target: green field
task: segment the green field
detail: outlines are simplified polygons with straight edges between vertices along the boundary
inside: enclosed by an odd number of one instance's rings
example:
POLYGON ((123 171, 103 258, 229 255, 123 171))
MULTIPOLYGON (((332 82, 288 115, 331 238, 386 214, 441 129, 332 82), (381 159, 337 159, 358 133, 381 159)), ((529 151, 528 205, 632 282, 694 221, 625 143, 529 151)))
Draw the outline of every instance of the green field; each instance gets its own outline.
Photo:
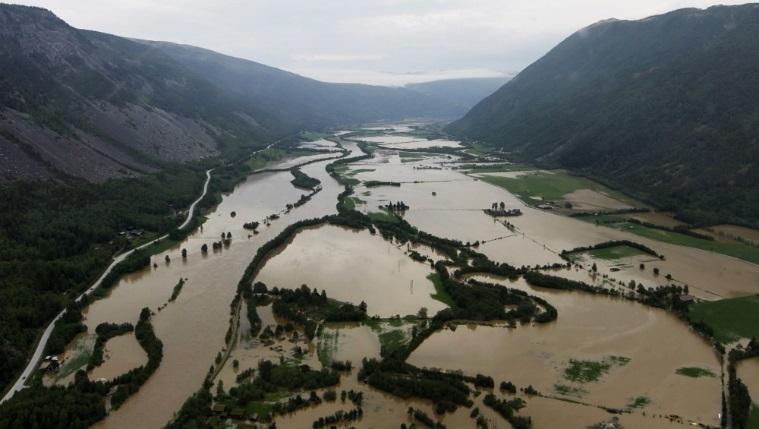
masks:
POLYGON ((270 162, 277 161, 289 157, 296 157, 300 156, 313 155, 315 152, 298 150, 290 150, 288 151, 276 148, 269 148, 261 151, 254 155, 247 163, 251 170, 255 170, 263 168, 270 162))
POLYGON ((401 330, 392 330, 390 331, 384 332, 379 335, 379 339, 382 349, 384 353, 392 353, 404 346, 408 342, 407 335, 401 330))
POLYGON ((256 416, 260 420, 264 420, 268 418, 271 413, 273 406, 271 403, 261 402, 250 402, 245 408, 245 415, 252 416, 256 416))
POLYGON ((496 164, 485 165, 465 164, 461 165, 461 168, 465 170, 467 174, 474 173, 481 173, 504 172, 527 171, 532 169, 527 166, 519 164, 501 163, 496 164))
POLYGON ((356 206, 356 205, 365 203, 364 201, 357 197, 348 197, 343 200, 343 207, 349 210, 354 210, 356 206))
POLYGON ((617 246, 606 248, 592 250, 586 253, 597 259, 613 260, 645 254, 645 253, 638 249, 628 246, 617 246))
POLYGON ((612 215, 606 216, 586 217, 578 218, 592 222, 597 221, 601 224, 616 229, 628 232, 651 239, 668 243, 701 249, 731 256, 754 263, 759 263, 759 247, 749 245, 738 242, 724 242, 708 240, 672 231, 650 227, 626 221, 624 217, 612 215))
POLYGON ((327 137, 331 136, 331 134, 312 131, 305 131, 301 132, 301 137, 306 140, 311 141, 319 140, 327 137))
POLYGON ((727 299, 716 301, 707 301, 694 304, 690 307, 688 318, 692 321, 697 321, 705 323, 713 329, 715 338, 724 343, 729 343, 744 338, 759 337, 759 295, 727 299))
POLYGON ((395 215, 385 210, 377 212, 370 212, 366 215, 373 221, 385 222, 390 223, 399 223, 399 218, 395 215))
POLYGON ((484 156, 490 154, 495 149, 492 147, 484 144, 478 143, 472 143, 467 145, 468 147, 466 151, 474 155, 480 156, 484 156))
POLYGON ((440 277, 437 273, 430 273, 427 277, 433 284, 437 293, 431 295, 432 298, 445 304, 449 306, 449 307, 453 307, 454 305, 452 298, 448 294, 443 287, 440 277))
POLYGON ((514 178, 485 175, 480 178, 486 182, 503 188, 516 195, 526 203, 535 206, 540 204, 544 201, 560 200, 566 195, 580 189, 588 189, 604 193, 615 199, 637 206, 642 206, 639 202, 634 201, 620 192, 611 190, 600 184, 583 177, 575 176, 560 172, 550 172, 540 171, 534 173, 530 173, 514 178))

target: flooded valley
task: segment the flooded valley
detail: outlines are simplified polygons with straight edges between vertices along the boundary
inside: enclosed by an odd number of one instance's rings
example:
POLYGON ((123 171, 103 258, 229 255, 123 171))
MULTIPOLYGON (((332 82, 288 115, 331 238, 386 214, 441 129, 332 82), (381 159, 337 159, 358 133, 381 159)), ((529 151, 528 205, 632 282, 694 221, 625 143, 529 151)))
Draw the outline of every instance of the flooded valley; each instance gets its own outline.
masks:
MULTIPOLYGON (((450 428, 475 427, 477 415, 492 428, 511 425, 486 401, 486 396, 525 401, 515 414, 531 418, 532 428, 585 427, 618 418, 623 427, 719 427, 722 391, 722 358, 712 345, 673 313, 624 298, 639 287, 684 286, 695 300, 711 300, 759 293, 759 266, 725 255, 661 241, 535 207, 501 187, 488 183, 466 169, 461 153, 407 152, 403 149, 460 148, 462 144, 442 137, 429 139, 410 134, 415 128, 404 126, 341 133, 300 145, 309 149, 346 150, 346 157, 373 155, 342 165, 334 177, 326 170, 338 154, 301 155, 267 164, 265 168, 285 170, 252 174, 210 211, 201 227, 176 246, 152 256, 151 267, 124 277, 106 296, 84 310, 89 334, 102 323, 137 323, 142 308, 150 308, 156 336, 163 342, 163 360, 141 389, 96 426, 105 428, 162 427, 173 419, 186 399, 202 387, 211 366, 214 404, 225 404, 229 410, 212 415, 218 424, 255 424, 270 416, 279 428, 311 427, 319 418, 360 407, 361 418, 342 421, 338 427, 393 428, 419 420, 408 415, 411 406, 450 428), (437 323, 435 316, 458 306, 441 284, 438 260, 454 275, 458 256, 475 251, 494 263, 538 272, 618 292, 619 296, 533 287, 518 275, 509 278, 473 271, 458 278, 503 286, 546 301, 559 313, 550 323, 445 319, 427 338, 418 337, 437 323), (436 401, 417 396, 401 397, 359 378, 364 358, 380 361, 407 348, 410 367, 455 373, 470 390, 470 405, 439 413, 436 401), (267 256, 253 274, 250 284, 263 283, 268 289, 238 296, 238 285, 258 250, 296 222, 349 212, 353 209, 395 229, 402 221, 422 234, 460 242, 454 256, 438 249, 384 236, 382 231, 326 223, 300 228, 267 256), (246 402, 216 393, 249 385, 260 376, 262 359, 286 368, 333 369, 335 363, 351 362, 350 369, 338 368, 339 382, 328 387, 283 389, 246 402), (311 334, 304 323, 284 318, 276 306, 286 298, 271 288, 297 290, 304 285, 325 296, 320 305, 364 307, 365 316, 358 321, 319 321, 311 334), (300 396, 329 397, 331 391, 361 392, 361 400, 315 400, 293 412, 275 413, 272 408, 300 396), (287 209, 308 191, 294 187, 289 169, 300 164, 303 173, 320 181, 320 190, 305 204, 287 209), (626 240, 653 249, 664 258, 633 250, 562 252, 606 242, 626 240), (494 216, 485 212, 494 205, 520 211, 517 216, 494 216), (339 197, 348 183, 352 209, 338 208, 339 197), (478 374, 494 379, 495 387, 476 385, 471 379, 478 374), (683 368, 699 368, 710 375, 698 377, 682 376, 683 368), (231 234, 228 244, 210 250, 223 234, 231 234), (186 279, 176 299, 170 299, 178 279, 186 279), (499 390, 500 382, 513 382, 518 391, 499 390), (261 223, 255 233, 242 224, 255 221, 261 223)), ((132 333, 111 338, 105 345, 105 362, 88 372, 90 379, 109 379, 146 363, 147 357, 132 333)), ((573 191, 568 198, 585 209, 629 209, 628 202, 594 191, 573 191)), ((61 358, 74 361, 86 346, 79 340, 61 358)), ((753 361, 739 367, 744 379, 758 380, 753 361)), ((298 318, 314 309, 298 306, 298 318)), ((759 389, 753 381, 747 383, 752 392, 759 389)))

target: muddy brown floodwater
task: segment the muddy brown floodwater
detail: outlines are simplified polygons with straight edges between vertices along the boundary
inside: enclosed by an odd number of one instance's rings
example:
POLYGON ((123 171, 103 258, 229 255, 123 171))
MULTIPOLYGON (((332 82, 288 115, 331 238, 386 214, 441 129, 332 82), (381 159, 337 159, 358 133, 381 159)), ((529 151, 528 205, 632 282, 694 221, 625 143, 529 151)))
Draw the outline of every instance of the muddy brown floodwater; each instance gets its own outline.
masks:
POLYGON ((327 225, 300 231, 286 248, 266 262, 254 281, 263 281, 267 286, 293 289, 305 284, 312 288, 326 291, 327 296, 342 301, 358 304, 365 300, 370 315, 387 316, 416 314, 420 308, 425 307, 433 314, 444 308, 444 304, 431 298, 435 292, 433 284, 426 277, 433 272, 429 265, 416 262, 404 254, 405 246, 398 246, 378 236, 373 236, 367 230, 359 231, 327 225))
POLYGON ((647 413, 674 414, 701 423, 718 425, 717 415, 720 411, 720 382, 718 377, 691 378, 675 374, 679 367, 705 367, 719 375, 720 362, 709 344, 691 332, 685 324, 670 314, 632 302, 607 297, 532 288, 521 279, 513 282, 488 276, 476 276, 480 280, 500 283, 544 298, 557 308, 559 316, 556 322, 543 325, 529 325, 516 327, 465 325, 435 333, 410 356, 409 363, 422 367, 462 370, 469 375, 481 373, 493 376, 497 381, 512 381, 518 386, 532 385, 543 394, 560 396, 591 404, 615 408, 626 408, 636 397, 645 397, 651 402, 642 409, 647 413), (572 360, 601 362, 612 356, 620 356, 630 361, 623 365, 612 365, 607 374, 601 376, 598 381, 584 383, 567 380, 564 373, 572 360))
MULTIPOLYGON (((378 157, 355 168, 374 169, 374 171, 357 173, 355 177, 361 180, 390 180, 403 182, 400 187, 357 188, 357 195, 368 190, 369 194, 360 197, 367 201, 368 211, 386 201, 403 201, 410 206, 404 217, 411 224, 439 236, 467 241, 490 240, 478 249, 494 260, 518 266, 563 262, 557 255, 561 251, 613 240, 629 240, 643 244, 666 256, 665 261, 652 261, 646 266, 650 273, 658 267, 662 275, 671 274, 676 284, 690 286, 692 294, 704 299, 743 296, 759 292, 759 266, 739 259, 698 249, 670 244, 530 207, 504 189, 472 178, 442 165, 434 158, 412 163, 404 163, 396 156, 378 157), (502 200, 508 208, 519 208, 524 215, 506 219, 516 227, 514 232, 495 222, 480 210, 502 200)), ((634 277, 648 286, 654 286, 666 283, 664 278, 652 278, 643 272, 640 276, 630 273, 630 278, 634 277)), ((524 174, 511 172, 503 174, 524 174)))
POLYGON ((115 286, 108 297, 92 304, 86 312, 86 323, 90 332, 101 322, 136 322, 142 307, 148 307, 154 311, 167 302, 179 277, 188 279, 179 297, 154 316, 153 323, 156 334, 164 343, 164 358, 159 368, 133 397, 96 426, 106 428, 158 428, 166 424, 188 396, 199 388, 216 355, 224 346, 224 338, 228 325, 229 306, 236 290, 236 285, 259 246, 271 239, 291 223, 303 219, 318 217, 335 212, 336 196, 343 189, 324 171, 326 161, 302 167, 305 173, 322 181, 323 190, 314 196, 310 202, 271 222, 271 227, 261 226, 257 236, 242 228, 242 224, 253 220, 260 221, 266 216, 283 211, 286 204, 296 202, 303 192, 290 185, 293 176, 288 172, 252 175, 229 195, 225 195, 219 206, 210 214, 202 229, 194 233, 178 246, 152 257, 158 266, 127 276, 115 286), (232 232, 232 244, 220 251, 201 255, 200 246, 218 241, 222 232, 232 232), (182 248, 188 249, 188 257, 184 261, 179 253, 182 248), (172 257, 169 265, 164 262, 164 255, 172 257), (229 216, 232 211, 236 211, 236 217, 229 216))
MULTIPOLYGON (((409 357, 410 364, 491 375, 499 382, 509 380, 521 387, 531 385, 550 398, 527 397, 527 407, 519 413, 533 418, 535 428, 582 427, 612 419, 599 406, 634 409, 619 418, 624 427, 672 428, 684 426, 655 416, 674 413, 689 421, 718 426, 721 387, 718 377, 689 378, 675 373, 680 367, 701 367, 720 374, 720 364, 711 347, 673 315, 632 302, 607 297, 534 289, 521 280, 479 277, 543 297, 559 310, 558 321, 538 326, 464 325, 434 333, 409 357), (565 371, 572 360, 612 363, 596 381, 568 381, 565 371)), ((199 389, 217 353, 224 350, 230 307, 239 280, 258 249, 293 222, 335 213, 338 194, 344 189, 324 171, 329 159, 302 167, 303 173, 321 180, 323 189, 306 204, 285 214, 284 208, 306 192, 292 187, 290 172, 253 174, 225 197, 200 229, 177 246, 152 257, 158 266, 124 277, 107 297, 92 304, 85 313, 89 333, 101 322, 136 322, 142 307, 154 311, 153 325, 164 346, 164 360, 140 391, 96 426, 103 428, 159 428, 166 424, 187 398, 199 389), (221 233, 232 233, 231 246, 202 255, 200 246, 218 241, 221 233), (243 222, 260 221, 276 212, 280 217, 254 234, 242 228, 243 222), (177 300, 167 302, 179 278, 187 279, 177 300), (189 253, 184 261, 179 253, 184 247, 189 253)), ((401 181, 402 186, 354 187, 358 210, 375 212, 390 201, 403 201, 410 206, 404 219, 426 232, 479 245, 475 248, 493 260, 518 266, 562 263, 560 251, 610 240, 634 240, 666 255, 663 261, 637 254, 617 260, 583 259, 576 268, 553 270, 553 274, 599 284, 639 282, 651 287, 665 282, 651 272, 654 267, 673 275, 675 284, 689 284, 694 295, 707 299, 759 293, 759 266, 722 255, 664 243, 528 207, 512 194, 451 168, 458 158, 447 155, 399 155, 397 150, 379 149, 374 158, 349 166, 357 180, 401 181), (522 216, 496 220, 482 212, 495 201, 523 211, 522 216), (590 278, 589 265, 596 262, 600 274, 590 278)), ((431 297, 435 288, 426 277, 432 272, 429 265, 413 261, 406 253, 408 249, 369 233, 331 226, 304 229, 268 259, 256 279, 270 286, 294 288, 306 284, 342 301, 368 303, 369 313, 384 316, 415 314, 423 306, 433 315, 445 306, 431 297)), ((358 390, 364 393, 364 418, 354 425, 363 428, 396 428, 408 420, 406 413, 409 405, 434 415, 430 402, 394 398, 356 381, 356 367, 364 357, 379 357, 380 336, 388 330, 405 330, 404 322, 393 325, 324 324, 314 342, 306 341, 302 332, 265 339, 252 336, 243 302, 239 331, 229 358, 217 378, 229 390, 242 370, 255 367, 260 359, 288 359, 317 368, 330 359, 352 360, 354 372, 342 376, 338 390, 358 390)), ((131 333, 106 343, 106 361, 89 376, 106 379, 145 362, 144 354, 131 333)), ((276 418, 278 428, 309 428, 314 420, 354 406, 336 401, 276 418)), ((455 142, 399 135, 360 138, 399 148, 459 145, 455 142)), ((438 417, 450 428, 474 427, 468 408, 459 408, 455 413, 438 417)), ((759 369, 756 360, 742 363, 738 371, 753 393, 758 390, 759 369)), ((582 192, 572 196, 580 204, 615 207, 616 202, 582 192)), ((482 405, 482 395, 473 399, 493 427, 507 427, 504 420, 482 405)), ((268 305, 256 308, 264 326, 283 324, 268 305)), ((276 167, 285 167, 331 155, 317 154, 277 162, 276 167)), ((71 353, 91 346, 92 338, 83 335, 70 347, 71 353)), ((341 142, 354 156, 361 153, 354 141, 341 142)), ((411 130, 407 125, 381 125, 390 132, 411 130)), ((330 141, 316 141, 307 147, 333 147, 330 141)), ((419 248, 421 254, 440 259, 431 249, 419 248)))
POLYGON ((133 333, 129 333, 112 338, 106 343, 104 349, 104 360, 103 364, 93 369, 88 375, 91 380, 105 379, 109 380, 147 363, 148 362, 147 355, 138 342, 133 333))

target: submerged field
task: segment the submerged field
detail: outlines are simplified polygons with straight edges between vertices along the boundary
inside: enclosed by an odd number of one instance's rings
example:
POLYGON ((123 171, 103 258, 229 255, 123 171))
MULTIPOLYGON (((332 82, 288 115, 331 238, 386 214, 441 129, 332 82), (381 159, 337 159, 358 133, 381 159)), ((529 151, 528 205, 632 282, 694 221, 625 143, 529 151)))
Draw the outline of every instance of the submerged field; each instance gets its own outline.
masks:
MULTIPOLYGON (((718 427, 722 392, 720 355, 708 340, 690 328, 678 300, 687 293, 696 298, 686 315, 713 327, 716 340, 726 342, 755 335, 759 267, 692 245, 693 236, 619 220, 648 213, 579 217, 572 215, 646 207, 587 179, 515 165, 485 147, 465 147, 412 123, 342 131, 333 135, 308 134, 295 152, 269 151, 250 161, 253 168, 285 169, 252 175, 209 212, 203 228, 152 258, 151 266, 122 278, 110 292, 84 310, 90 334, 102 323, 136 322, 142 308, 149 307, 156 336, 163 341, 163 361, 133 396, 96 426, 109 428, 160 427, 173 420, 181 427, 199 422, 217 427, 272 422, 279 428, 326 427, 387 428, 410 427, 585 427, 616 422, 625 427, 679 428, 695 424, 718 427), (294 188, 289 170, 298 164, 303 175, 320 181, 319 190, 304 200, 307 190, 294 188), (528 284, 529 274, 548 277, 551 288, 528 284), (322 160, 343 155, 312 152, 321 149, 347 151, 346 161, 322 160), (181 406, 195 392, 190 408, 181 406)), ((131 334, 106 341, 104 361, 88 377, 108 379, 145 363, 145 353, 131 334)), ((50 381, 66 385, 92 352, 92 337, 82 336, 68 347, 66 377, 50 381)), ((755 368, 747 364, 738 370, 750 378, 755 368)), ((736 245, 734 240, 708 241, 715 245, 736 245)))

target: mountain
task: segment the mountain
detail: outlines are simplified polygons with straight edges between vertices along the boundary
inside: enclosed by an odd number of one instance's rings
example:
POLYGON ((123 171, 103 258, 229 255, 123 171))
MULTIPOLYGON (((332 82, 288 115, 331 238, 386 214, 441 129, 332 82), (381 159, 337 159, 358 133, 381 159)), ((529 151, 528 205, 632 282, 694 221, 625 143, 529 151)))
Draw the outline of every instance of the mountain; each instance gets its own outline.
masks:
POLYGON ((470 109, 479 102, 494 92, 511 78, 505 77, 449 79, 410 84, 408 84, 404 87, 429 96, 444 100, 448 103, 456 106, 460 106, 466 110, 470 109))
POLYGON ((255 147, 306 128, 326 128, 349 123, 422 116, 455 117, 460 108, 407 89, 324 83, 249 61, 225 56, 203 49, 162 43, 137 41, 101 33, 73 28, 47 10, 33 7, 0 4, 0 180, 78 177, 97 182, 116 177, 134 176, 159 170, 168 163, 184 162, 218 155, 240 147, 255 147))
POLYGON ((636 21, 603 21, 576 32, 472 109, 466 116, 448 127, 449 132, 501 146, 513 152, 515 157, 548 166, 559 166, 594 177, 667 209, 674 209, 687 219, 706 222, 721 221, 759 223, 759 46, 759 4, 720 6, 706 9, 685 9, 636 21))
POLYGON ((164 42, 139 41, 159 50, 189 69, 197 73, 226 95, 242 103, 265 106, 298 128, 321 128, 328 126, 355 124, 385 119, 390 120, 427 116, 452 119, 462 116, 466 111, 456 104, 434 96, 403 88, 395 88, 357 84, 341 84, 321 82, 251 61, 221 54, 201 48, 164 42))

